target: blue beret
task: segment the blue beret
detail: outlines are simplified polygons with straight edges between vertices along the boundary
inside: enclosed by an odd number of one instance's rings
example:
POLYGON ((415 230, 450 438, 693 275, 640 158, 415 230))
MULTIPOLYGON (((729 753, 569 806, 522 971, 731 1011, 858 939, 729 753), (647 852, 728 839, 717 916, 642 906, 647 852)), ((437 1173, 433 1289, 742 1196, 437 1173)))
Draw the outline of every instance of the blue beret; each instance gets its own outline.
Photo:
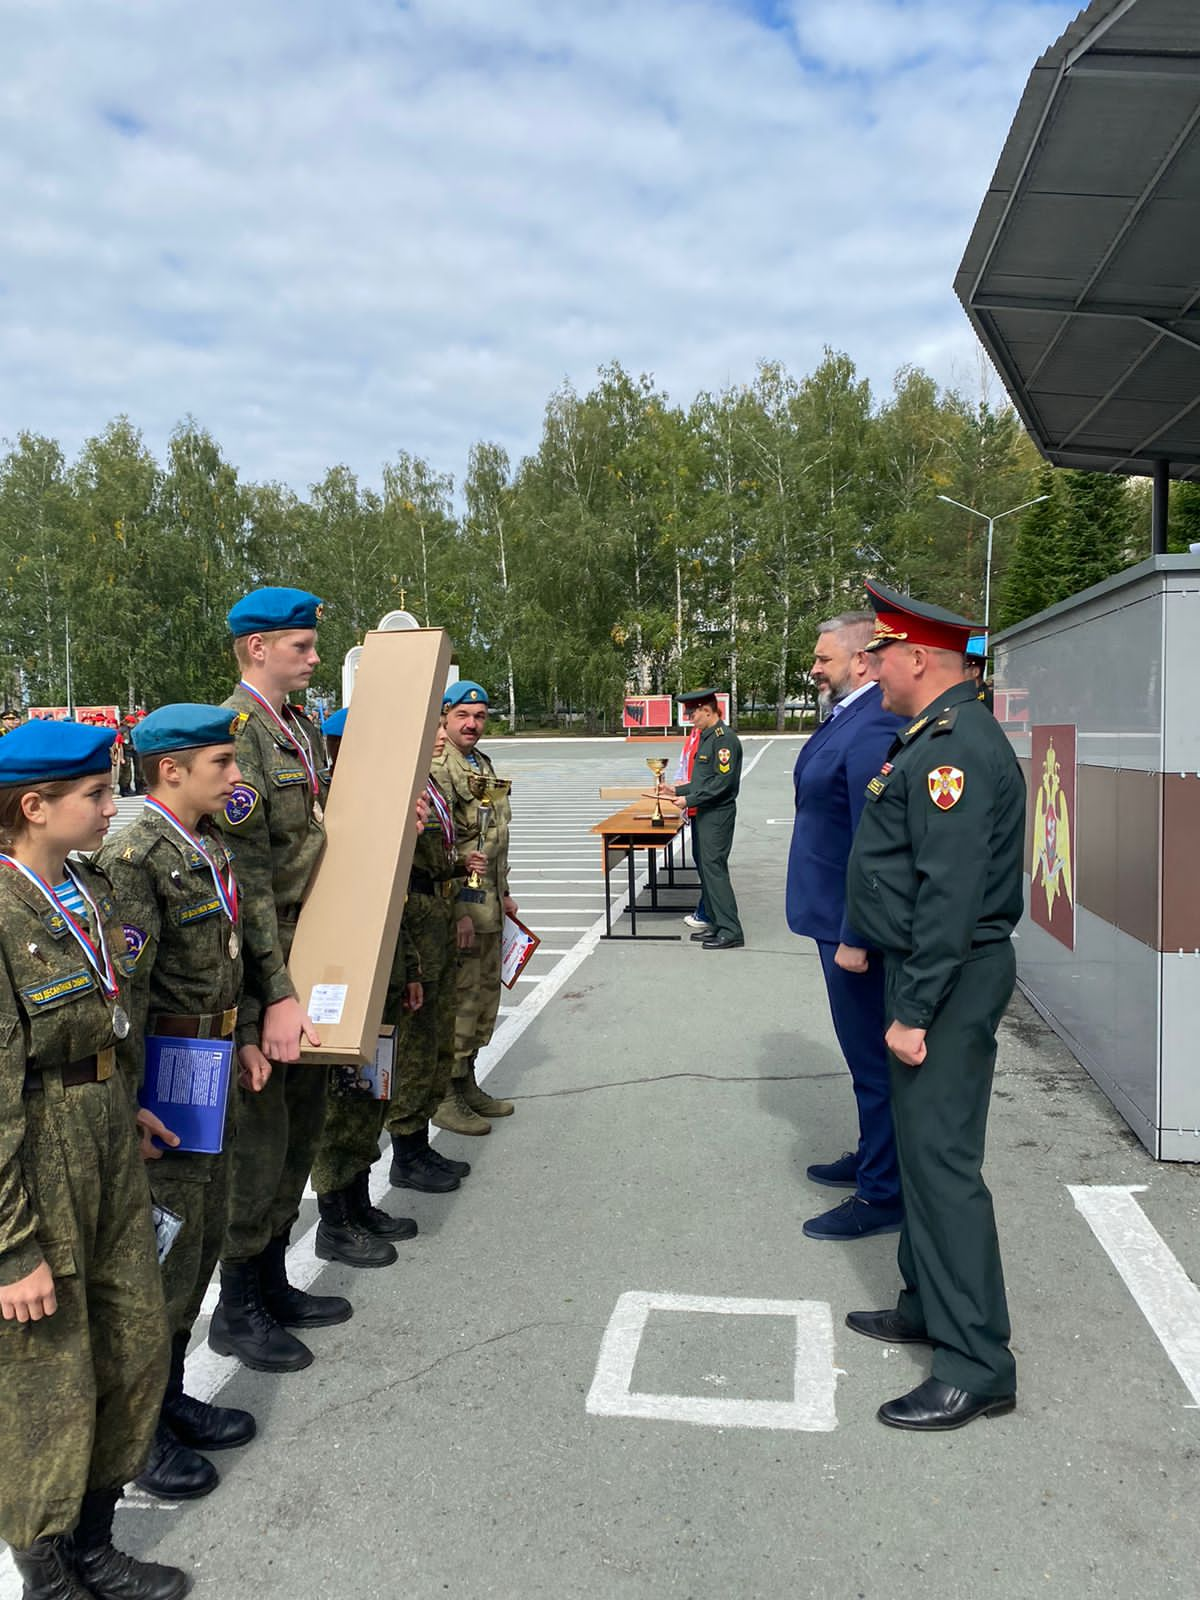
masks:
POLYGON ((328 737, 335 737, 339 738, 343 736, 348 716, 348 707, 344 707, 332 713, 322 721, 322 731, 328 737))
POLYGON ((118 731, 110 727, 40 719, 24 723, 0 740, 0 786, 78 778, 111 770, 111 748, 118 731))
POLYGON ((461 680, 448 686, 443 697, 442 706, 443 711, 462 704, 489 706, 487 691, 479 684, 470 680, 461 680))
POLYGON ((321 619, 323 608, 321 600, 308 592, 292 588, 266 587, 255 590, 236 603, 228 612, 228 624, 233 638, 244 637, 251 634, 289 629, 315 629, 321 619))
POLYGON ((180 750, 232 743, 245 720, 245 713, 233 713, 228 707, 189 703, 163 705, 141 720, 132 730, 132 743, 138 755, 156 755, 180 750))
POLYGON ((968 639, 964 652, 968 658, 977 659, 985 659, 987 654, 987 635, 977 635, 968 639))

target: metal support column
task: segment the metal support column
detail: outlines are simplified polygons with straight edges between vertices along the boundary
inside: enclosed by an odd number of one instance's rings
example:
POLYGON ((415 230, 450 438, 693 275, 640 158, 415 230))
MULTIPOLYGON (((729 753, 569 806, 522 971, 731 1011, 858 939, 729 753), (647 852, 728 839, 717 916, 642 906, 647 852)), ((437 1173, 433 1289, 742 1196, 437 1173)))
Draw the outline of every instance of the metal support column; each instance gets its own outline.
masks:
POLYGON ((1161 458, 1153 461, 1152 486, 1151 555, 1167 554, 1168 542, 1168 514, 1170 471, 1170 462, 1161 458))

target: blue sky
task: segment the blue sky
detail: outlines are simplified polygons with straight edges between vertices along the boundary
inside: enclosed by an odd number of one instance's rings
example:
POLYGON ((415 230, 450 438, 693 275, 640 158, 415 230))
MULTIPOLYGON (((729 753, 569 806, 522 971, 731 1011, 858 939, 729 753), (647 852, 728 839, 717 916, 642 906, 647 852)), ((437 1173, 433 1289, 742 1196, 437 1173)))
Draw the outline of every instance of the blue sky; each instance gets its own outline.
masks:
POLYGON ((359 0, 7 0, 0 114, 0 371, 0 437, 30 429, 57 437, 68 451, 125 411, 160 455, 172 425, 189 413, 210 430, 246 478, 283 480, 300 491, 340 461, 374 484, 383 462, 405 448, 461 480, 472 441, 493 438, 517 456, 535 446, 547 396, 565 378, 585 389, 601 362, 651 371, 676 399, 750 379, 761 357, 809 371, 827 344, 848 351, 881 394, 906 362, 975 393, 980 381, 975 342, 949 286, 1031 65, 1079 9, 1068 0, 359 0))

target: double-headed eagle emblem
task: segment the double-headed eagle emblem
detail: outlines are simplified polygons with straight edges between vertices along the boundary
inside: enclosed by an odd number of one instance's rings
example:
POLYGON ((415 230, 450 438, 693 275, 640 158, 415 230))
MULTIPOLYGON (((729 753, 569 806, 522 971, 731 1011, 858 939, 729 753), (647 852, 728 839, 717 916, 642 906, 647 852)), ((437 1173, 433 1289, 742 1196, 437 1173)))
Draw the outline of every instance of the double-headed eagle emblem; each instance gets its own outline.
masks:
POLYGON ((1055 900, 1061 891, 1069 904, 1073 904, 1070 822, 1065 791, 1061 788, 1059 764, 1052 738, 1048 744, 1035 808, 1031 886, 1037 884, 1040 876, 1046 896, 1048 918, 1052 917, 1055 900))

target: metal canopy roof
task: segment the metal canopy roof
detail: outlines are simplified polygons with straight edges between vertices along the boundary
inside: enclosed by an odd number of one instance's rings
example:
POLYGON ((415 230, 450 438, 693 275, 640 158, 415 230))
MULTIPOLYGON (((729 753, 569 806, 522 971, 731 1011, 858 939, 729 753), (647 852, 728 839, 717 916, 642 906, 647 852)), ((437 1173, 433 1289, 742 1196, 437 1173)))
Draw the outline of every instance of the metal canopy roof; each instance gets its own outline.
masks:
POLYGON ((1140 474, 1165 460, 1176 477, 1200 476, 1200 0, 1094 0, 1039 61, 1032 72, 955 281, 955 288, 1039 449, 1056 466, 1140 474))

